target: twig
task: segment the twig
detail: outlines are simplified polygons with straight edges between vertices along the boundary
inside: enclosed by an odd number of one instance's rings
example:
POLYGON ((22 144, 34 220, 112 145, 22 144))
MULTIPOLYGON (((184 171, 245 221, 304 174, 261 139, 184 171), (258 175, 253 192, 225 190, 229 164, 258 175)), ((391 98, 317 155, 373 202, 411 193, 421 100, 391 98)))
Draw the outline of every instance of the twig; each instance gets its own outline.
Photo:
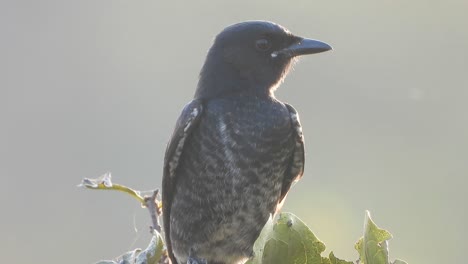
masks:
POLYGON ((158 218, 161 214, 161 210, 160 202, 158 202, 157 197, 159 193, 159 189, 154 190, 151 196, 146 195, 141 197, 140 192, 123 185, 117 184, 113 184, 111 180, 111 174, 112 173, 108 172, 95 179, 84 178, 79 186, 80 187, 85 187, 89 189, 98 190, 113 190, 123 192, 128 194, 139 201, 143 207, 147 208, 150 214, 152 221, 152 226, 149 227, 152 234, 154 229, 159 233, 161 233, 161 229, 158 218))
POLYGON ((145 196, 144 198, 145 206, 148 210, 150 214, 150 216, 152 220, 152 226, 150 227, 150 231, 156 230, 157 232, 161 233, 161 227, 159 223, 159 216, 161 215, 161 211, 159 206, 158 204, 157 197, 159 193, 159 189, 157 189, 153 191, 153 195, 151 196, 145 196))

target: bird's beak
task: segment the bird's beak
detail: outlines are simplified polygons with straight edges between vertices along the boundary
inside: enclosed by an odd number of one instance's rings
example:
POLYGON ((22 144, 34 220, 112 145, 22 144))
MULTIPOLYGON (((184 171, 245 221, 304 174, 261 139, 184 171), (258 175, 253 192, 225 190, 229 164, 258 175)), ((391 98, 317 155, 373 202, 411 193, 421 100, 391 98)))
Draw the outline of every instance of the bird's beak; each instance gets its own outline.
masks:
POLYGON ((327 51, 332 50, 332 47, 326 43, 316 40, 309 39, 305 38, 299 38, 298 40, 286 48, 282 50, 278 51, 272 53, 272 57, 275 57, 281 54, 285 55, 289 57, 293 57, 303 55, 319 53, 327 51))

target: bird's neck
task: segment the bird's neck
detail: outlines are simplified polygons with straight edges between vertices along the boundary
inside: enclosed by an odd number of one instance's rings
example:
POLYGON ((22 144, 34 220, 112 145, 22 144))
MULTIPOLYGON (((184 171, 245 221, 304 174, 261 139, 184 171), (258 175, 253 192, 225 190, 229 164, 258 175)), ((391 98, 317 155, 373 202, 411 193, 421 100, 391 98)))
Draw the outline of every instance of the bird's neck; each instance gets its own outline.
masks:
POLYGON ((263 85, 255 80, 255 76, 247 72, 241 72, 237 70, 230 64, 221 59, 213 59, 209 57, 222 57, 220 56, 209 56, 201 71, 199 80, 195 94, 195 98, 199 99, 204 98, 210 98, 237 95, 250 95, 258 97, 268 97, 273 96, 274 89, 268 85, 263 85))

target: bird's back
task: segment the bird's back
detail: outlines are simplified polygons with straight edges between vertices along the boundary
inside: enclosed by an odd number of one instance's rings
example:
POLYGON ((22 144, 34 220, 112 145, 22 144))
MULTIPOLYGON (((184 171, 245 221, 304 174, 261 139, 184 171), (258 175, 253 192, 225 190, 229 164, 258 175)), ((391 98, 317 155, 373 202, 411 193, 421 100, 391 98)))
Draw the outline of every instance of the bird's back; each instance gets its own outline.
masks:
POLYGON ((175 186, 170 219, 171 228, 170 233, 174 253, 180 262, 185 262, 190 249, 209 259, 208 263, 232 263, 247 258, 251 253, 253 244, 270 214, 275 211, 281 191, 283 178, 290 163, 295 144, 294 134, 288 110, 284 104, 270 97, 259 97, 248 95, 233 95, 209 100, 204 103, 204 112, 198 125, 187 139, 176 172, 177 182, 175 186))

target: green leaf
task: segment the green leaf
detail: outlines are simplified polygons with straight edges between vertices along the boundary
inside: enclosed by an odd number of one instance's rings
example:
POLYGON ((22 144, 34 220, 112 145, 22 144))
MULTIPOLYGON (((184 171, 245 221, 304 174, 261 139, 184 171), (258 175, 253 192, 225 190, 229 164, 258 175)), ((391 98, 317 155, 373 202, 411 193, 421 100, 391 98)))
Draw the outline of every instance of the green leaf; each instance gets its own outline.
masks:
POLYGON ((135 262, 136 257, 141 251, 141 249, 134 249, 136 250, 129 251, 118 257, 114 260, 102 260, 96 263, 97 264, 134 264, 135 262))
POLYGON ((326 257, 322 257, 322 262, 320 263, 325 264, 332 264, 332 263, 330 259, 326 257))
POLYGON ((158 232, 154 231, 153 236, 148 246, 145 250, 135 249, 124 254, 118 257, 114 260, 105 260, 97 262, 96 264, 158 264, 162 256, 163 252, 163 240, 161 236, 158 232))
POLYGON ((261 257, 259 256, 263 256, 263 252, 265 245, 270 238, 272 237, 273 227, 273 220, 271 214, 269 218, 269 219, 263 228, 259 236, 255 242, 253 248, 253 252, 254 250, 255 257, 247 262, 246 264, 261 264, 261 257))
POLYGON ((275 239, 276 238, 270 238, 265 245, 262 257, 262 262, 260 263, 288 263, 289 258, 289 254, 288 251, 289 247, 287 243, 283 241, 275 239))
POLYGON ((270 219, 265 226, 254 245, 254 249, 255 257, 247 262, 249 264, 273 263, 290 264, 322 264, 321 252, 325 251, 325 246, 298 217, 290 213, 280 213, 274 220, 270 219))
POLYGON ((387 240, 393 237, 388 231, 379 228, 371 219, 369 211, 366 211, 366 215, 364 229, 364 235, 355 245, 356 250, 359 252, 361 264, 389 264, 388 255, 388 245, 387 240))
POLYGON ((391 264, 408 264, 408 263, 402 260, 397 259, 391 264))
POLYGON ((329 260, 331 264, 355 264, 351 261, 347 261, 339 259, 334 256, 333 252, 330 252, 329 256, 329 260))
POLYGON ((153 230, 154 234, 147 248, 140 253, 136 258, 136 262, 134 263, 141 264, 158 264, 163 252, 164 243, 162 237, 158 232, 154 231, 153 230))

